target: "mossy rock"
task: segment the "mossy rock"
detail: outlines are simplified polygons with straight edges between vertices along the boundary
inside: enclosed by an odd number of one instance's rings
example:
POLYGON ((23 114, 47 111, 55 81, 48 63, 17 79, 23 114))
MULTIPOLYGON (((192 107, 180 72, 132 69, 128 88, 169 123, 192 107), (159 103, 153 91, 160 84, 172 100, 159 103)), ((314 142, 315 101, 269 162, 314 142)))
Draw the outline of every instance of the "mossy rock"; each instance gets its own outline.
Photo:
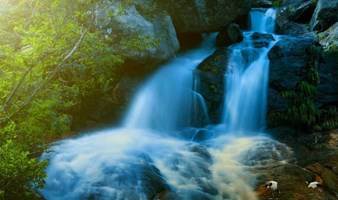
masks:
POLYGON ((323 46, 324 50, 325 53, 331 55, 337 55, 338 57, 338 23, 337 21, 334 25, 324 32, 323 32, 317 35, 320 41, 320 44, 323 46))

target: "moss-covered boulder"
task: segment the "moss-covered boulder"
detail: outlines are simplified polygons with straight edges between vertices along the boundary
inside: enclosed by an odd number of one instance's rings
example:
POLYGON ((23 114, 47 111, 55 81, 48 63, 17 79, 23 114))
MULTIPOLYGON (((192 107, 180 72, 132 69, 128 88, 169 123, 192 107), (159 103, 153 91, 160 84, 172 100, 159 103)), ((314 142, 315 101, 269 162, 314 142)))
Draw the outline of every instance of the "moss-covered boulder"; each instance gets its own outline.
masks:
POLYGON ((106 36, 112 38, 115 42, 113 47, 118 53, 123 55, 130 60, 145 63, 157 63, 165 61, 169 58, 173 57, 179 48, 179 44, 173 22, 169 14, 153 0, 131 1, 125 1, 121 0, 115 1, 104 0, 96 7, 96 25, 105 32, 106 36))

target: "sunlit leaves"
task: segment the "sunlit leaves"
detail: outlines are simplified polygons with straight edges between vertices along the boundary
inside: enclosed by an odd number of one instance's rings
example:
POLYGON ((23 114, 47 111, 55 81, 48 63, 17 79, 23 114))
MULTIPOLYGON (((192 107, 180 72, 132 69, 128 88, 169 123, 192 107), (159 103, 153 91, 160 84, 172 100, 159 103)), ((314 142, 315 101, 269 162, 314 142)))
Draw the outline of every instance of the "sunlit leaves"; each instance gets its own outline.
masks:
POLYGON ((43 184, 45 175, 43 171, 47 163, 45 162, 39 162, 38 160, 30 158, 28 151, 23 151, 19 145, 14 143, 12 140, 8 140, 1 145, 0 146, 0 190, 3 196, 7 199, 12 199, 19 194, 16 192, 26 193, 27 199, 35 197, 34 191, 28 192, 27 188, 32 187, 31 183, 35 184, 33 187, 41 187, 43 184), (15 190, 12 189, 15 188, 15 190))

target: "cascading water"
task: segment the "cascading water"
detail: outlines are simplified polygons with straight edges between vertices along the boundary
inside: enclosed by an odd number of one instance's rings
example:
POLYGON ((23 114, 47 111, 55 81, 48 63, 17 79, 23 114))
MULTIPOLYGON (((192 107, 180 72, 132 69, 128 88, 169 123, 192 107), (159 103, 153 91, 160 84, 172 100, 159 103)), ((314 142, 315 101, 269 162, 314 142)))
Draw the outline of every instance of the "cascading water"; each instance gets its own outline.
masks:
POLYGON ((169 63, 162 67, 162 69, 151 78, 139 92, 134 100, 125 120, 124 125, 129 128, 138 128, 153 129, 163 131, 169 131, 178 130, 179 128, 191 126, 194 124, 194 114, 197 114, 196 111, 202 111, 201 116, 207 119, 207 114, 204 108, 204 101, 199 94, 193 90, 193 71, 197 65, 213 52, 214 48, 214 44, 215 34, 211 34, 204 42, 199 49, 188 52, 179 56, 169 63), (195 107, 199 105, 200 109, 195 107))
MULTIPOLYGON (((195 67, 213 51, 214 36, 210 36, 200 48, 179 56, 167 64, 152 77, 137 94, 127 115, 122 128, 98 131, 76 138, 65 140, 56 144, 41 157, 50 161, 47 170, 46 186, 41 192, 46 199, 56 200, 99 199, 130 200, 163 199, 172 200, 211 199, 256 200, 255 194, 251 187, 256 179, 247 171, 253 166, 267 163, 283 161, 288 153, 288 149, 283 145, 264 136, 246 137, 233 134, 224 134, 226 130, 221 130, 221 134, 200 142, 191 141, 182 137, 177 137, 182 129, 194 125, 194 115, 206 115, 206 108, 203 97, 194 91, 193 71, 195 67), (258 153, 263 160, 255 158, 258 153)), ((273 42, 269 43, 267 47, 261 48, 255 48, 251 39, 254 33, 246 33, 244 42, 233 47, 227 74, 224 122, 228 131, 258 131, 264 121, 268 66, 267 53, 273 42), (245 51, 249 56, 245 57, 245 51)), ((266 22, 272 11, 268 10, 265 14, 252 12, 253 28, 261 23, 266 23, 265 27, 272 25, 266 22)))
POLYGON ((253 32, 248 32, 244 33, 244 40, 241 44, 236 45, 231 48, 230 58, 226 78, 226 94, 224 108, 224 117, 223 122, 225 125, 228 132, 232 132, 236 131, 241 132, 245 131, 250 132, 259 131, 263 129, 265 125, 265 121, 267 100, 268 78, 269 72, 269 62, 267 54, 274 44, 275 40, 271 34, 271 41, 266 41, 267 45, 260 48, 256 48, 253 38, 259 36, 256 32, 270 33, 273 31, 275 15, 275 11, 272 9, 268 9, 267 11, 255 10, 251 12, 251 24, 253 32))
POLYGON ((275 22, 276 14, 276 10, 271 8, 266 10, 258 8, 251 10, 250 14, 251 24, 250 22, 251 27, 251 31, 255 32, 268 33, 273 33, 275 28, 275 22))

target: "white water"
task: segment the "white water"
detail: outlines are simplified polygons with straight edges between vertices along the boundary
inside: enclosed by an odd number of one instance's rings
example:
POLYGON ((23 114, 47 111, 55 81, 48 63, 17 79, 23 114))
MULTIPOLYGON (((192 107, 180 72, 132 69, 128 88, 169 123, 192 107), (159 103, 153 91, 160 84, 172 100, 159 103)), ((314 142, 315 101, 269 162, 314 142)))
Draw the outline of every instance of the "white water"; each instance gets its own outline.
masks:
POLYGON ((276 14, 276 10, 271 8, 266 10, 258 8, 259 9, 252 9, 251 13, 250 11, 251 24, 250 22, 251 27, 251 31, 255 32, 268 33, 273 33, 275 28, 275 22, 276 14))
POLYGON ((195 111, 202 111, 202 117, 207 118, 207 114, 205 110, 204 101, 203 97, 193 90, 193 71, 197 65, 201 62, 214 51, 214 42, 216 35, 212 34, 206 38, 200 48, 180 55, 164 66, 141 88, 131 106, 125 119, 124 126, 130 128, 134 128, 153 129, 163 131, 168 131, 177 130, 180 128, 192 126, 194 123, 194 117, 195 111))
MULTIPOLYGON (((130 200, 162 199, 197 200, 219 199, 244 200, 255 200, 256 196, 251 187, 254 183, 254 176, 249 173, 249 169, 257 165, 263 165, 281 162, 289 155, 289 150, 283 145, 264 136, 241 136, 221 130, 217 137, 213 137, 200 143, 178 137, 182 128, 194 125, 196 110, 201 110, 198 115, 206 115, 206 108, 203 98, 200 94, 193 92, 193 78, 192 74, 195 67, 213 51, 212 45, 214 36, 211 36, 200 48, 179 56, 164 66, 143 86, 136 96, 126 116, 124 127, 93 132, 81 137, 60 141, 41 157, 50 161, 47 170, 46 186, 41 192, 46 199, 56 200, 99 199, 130 200), (255 155, 263 155, 263 160, 255 155)), ((226 127, 234 132, 241 130, 257 131, 264 121, 266 85, 268 63, 266 54, 269 48, 259 49, 259 56, 246 62, 236 51, 242 48, 253 48, 247 33, 244 42, 234 47, 229 64, 234 73, 228 75, 226 105, 233 105, 234 110, 225 109, 226 127), (239 122, 244 119, 243 112, 250 116, 261 116, 259 120, 239 122), (259 92, 259 97, 255 96, 253 92, 259 92), (235 112, 242 112, 235 116, 235 112), (249 106, 258 106, 255 109, 249 106)), ((265 21, 265 14, 263 18, 255 18, 257 23, 265 21)))
MULTIPOLYGON (((250 132, 262 130, 265 128, 265 122, 267 99, 268 80, 269 70, 269 60, 267 54, 274 44, 275 41, 270 42, 266 47, 260 48, 255 48, 251 38, 253 33, 251 32, 246 32, 243 43, 233 46, 231 50, 226 79, 224 111, 224 116, 223 123, 225 124, 227 132, 250 132), (249 56, 244 53, 249 51, 249 56)), ((273 31, 275 17, 276 13, 273 9, 269 9, 265 12, 260 12, 263 10, 255 10, 251 12, 251 22, 252 30, 265 33, 273 31)))

